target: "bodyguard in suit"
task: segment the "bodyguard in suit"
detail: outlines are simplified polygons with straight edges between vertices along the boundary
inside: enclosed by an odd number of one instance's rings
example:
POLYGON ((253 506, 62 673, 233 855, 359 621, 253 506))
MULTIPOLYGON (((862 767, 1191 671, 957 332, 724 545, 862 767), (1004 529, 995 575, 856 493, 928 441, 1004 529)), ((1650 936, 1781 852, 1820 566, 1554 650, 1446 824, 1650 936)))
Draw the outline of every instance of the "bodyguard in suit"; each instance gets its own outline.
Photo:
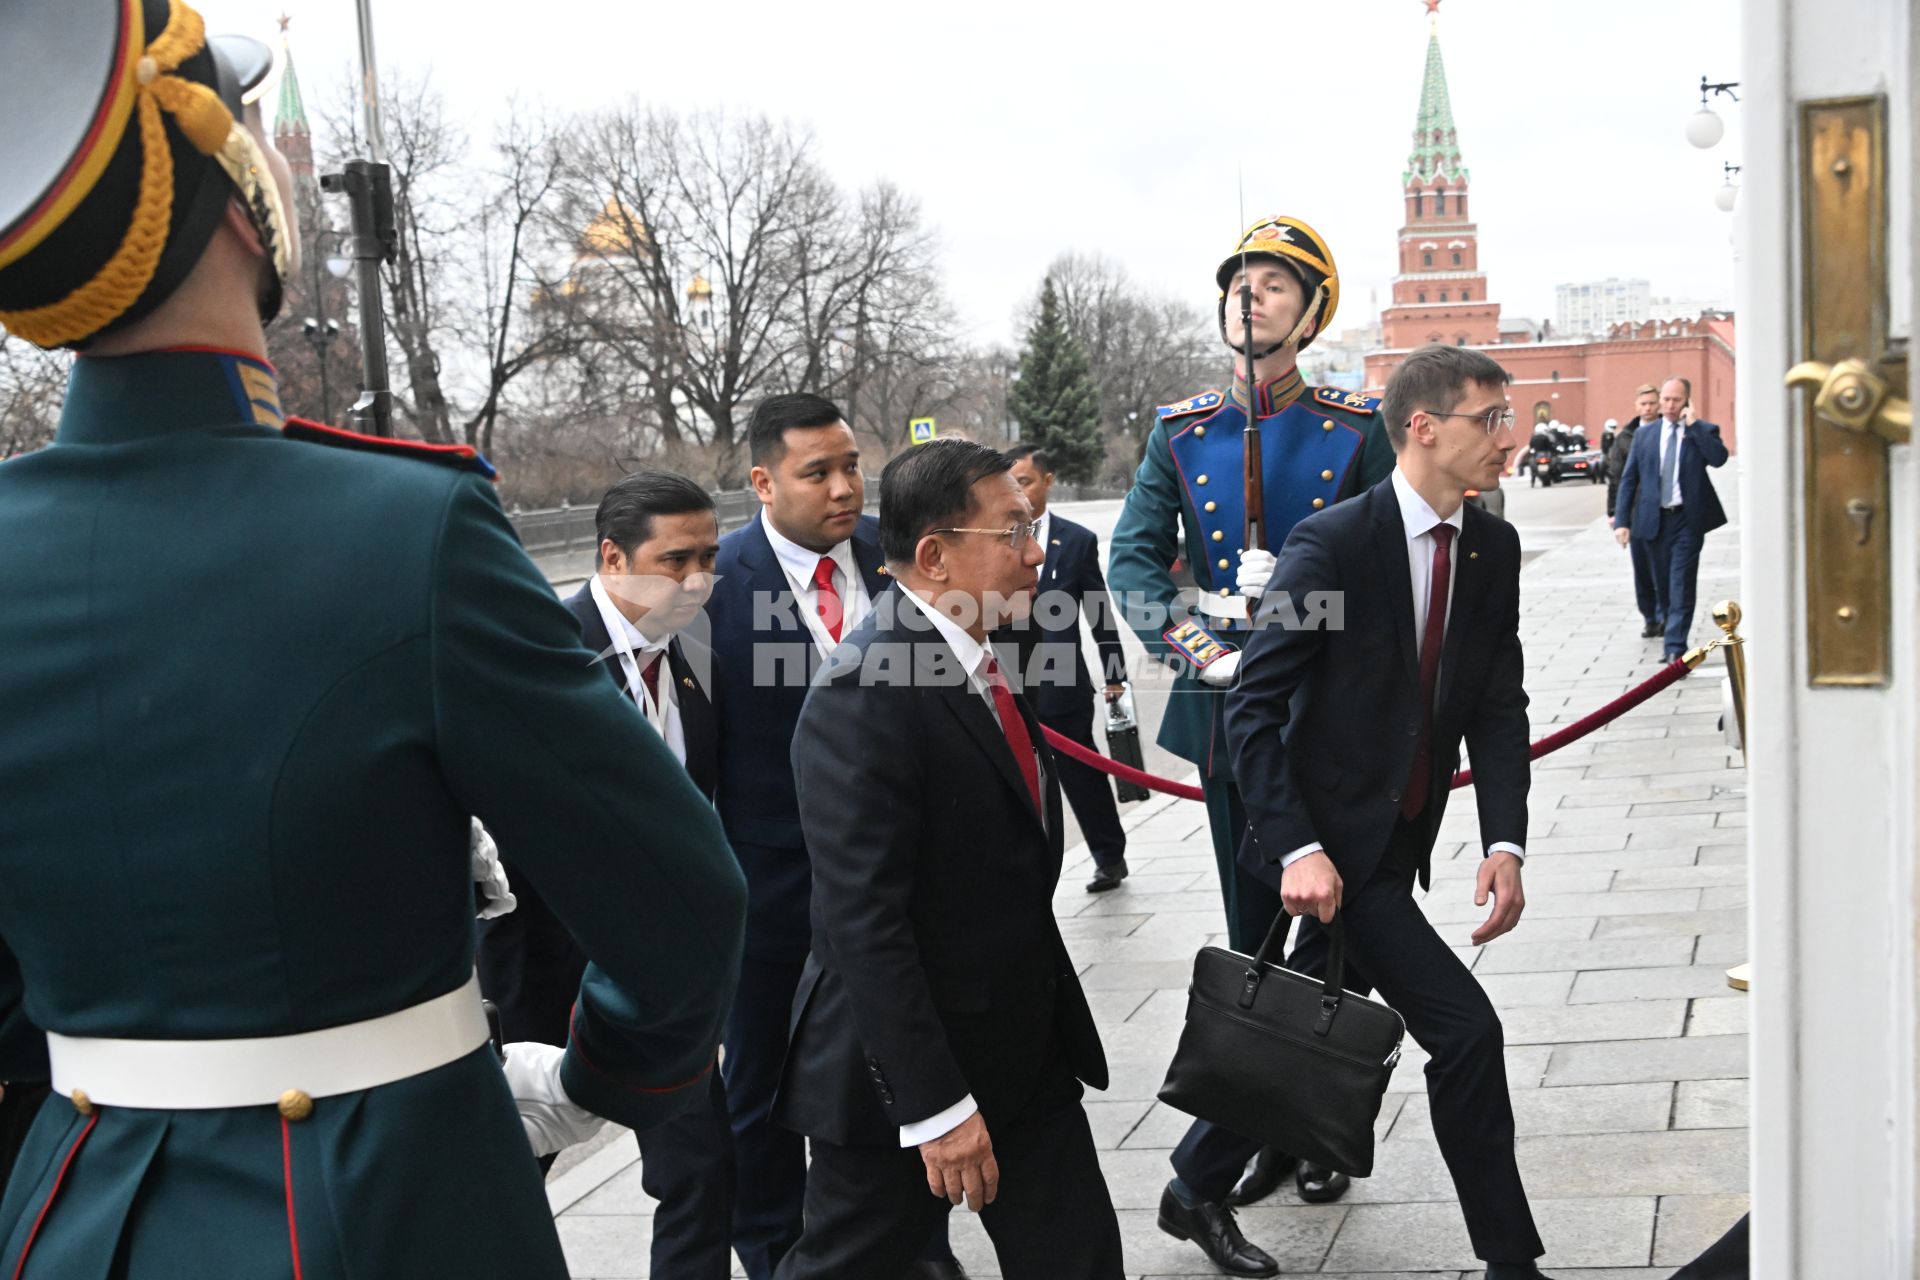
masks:
POLYGON ((881 539, 897 582, 822 671, 801 715, 791 750, 802 820, 813 864, 812 949, 800 987, 777 1119, 812 1139, 804 1235, 780 1266, 779 1280, 882 1280, 898 1274, 955 1204, 980 1212, 1008 1280, 1115 1280, 1122 1275, 1120 1234, 1081 1102, 1082 1082, 1105 1088, 1108 1069, 1090 1011, 1052 914, 1051 896, 1061 865, 1061 812, 1055 765, 1031 710, 1013 690, 985 639, 1001 613, 1028 608, 1042 559, 1030 512, 1001 454, 972 442, 942 439, 898 455, 882 474, 881 539))
MULTIPOLYGON (((1093 729, 1097 686, 1110 702, 1124 694, 1125 660, 1100 564, 1099 540, 1092 531, 1050 511, 1048 503, 1054 478, 1051 458, 1035 444, 1021 444, 1008 451, 1013 476, 1029 502, 1040 528, 1037 541, 1043 551, 1038 604, 1029 618, 997 635, 1019 647, 1023 692, 1044 726, 1096 751, 1093 729), (1085 617, 1096 641, 1102 675, 1098 687, 1088 672, 1080 640, 1081 617, 1085 617)), ((1126 878, 1125 837, 1111 783, 1100 771, 1060 754, 1058 758, 1062 787, 1096 865, 1087 891, 1100 893, 1117 887, 1126 878)))
MULTIPOLYGON (((1607 450, 1607 514, 1611 522, 1616 519, 1618 488, 1631 456, 1632 442, 1640 429, 1659 423, 1659 389, 1649 382, 1640 386, 1636 393, 1636 412, 1620 430, 1607 450)), ((1630 542, 1629 549, 1631 558, 1636 602, 1643 620, 1642 639, 1662 636, 1663 629, 1648 544, 1644 542, 1630 542)))
MULTIPOLYGON (((722 539, 708 612, 714 655, 719 737, 716 807, 747 880, 749 904, 746 948, 737 998, 728 1019, 724 1068, 740 1178, 735 1203, 733 1243, 750 1280, 769 1280, 781 1257, 799 1236, 806 1171, 805 1147, 798 1135, 770 1123, 794 997, 809 944, 810 862, 794 789, 790 747, 809 682, 823 659, 865 616, 888 582, 873 518, 863 516, 864 490, 857 440, 838 407, 816 395, 796 393, 773 396, 757 405, 749 424, 752 483, 762 505, 752 522, 722 539)), ((928 1274, 951 1274, 956 1268, 942 1238, 931 1247, 928 1274)))
POLYGON ((1664 660, 1671 661, 1685 652, 1695 609, 1699 559, 1705 535, 1727 522, 1707 469, 1724 465, 1730 456, 1717 425, 1691 418, 1689 381, 1676 376, 1661 384, 1659 422, 1639 429, 1620 484, 1614 522, 1616 539, 1624 548, 1631 542, 1645 546, 1650 561, 1657 604, 1662 619, 1664 660))
MULTIPOLYGON (((1493 908, 1469 940, 1478 946, 1511 930, 1521 917, 1529 779, 1527 706, 1518 633, 1520 545, 1514 528, 1463 501, 1466 489, 1492 489, 1517 442, 1504 369, 1479 351, 1432 345, 1412 353, 1388 382, 1382 410, 1397 447, 1396 472, 1361 498, 1296 525, 1262 598, 1258 626, 1227 704, 1227 732, 1246 791, 1249 827, 1240 856, 1303 919, 1289 967, 1316 976, 1325 970, 1329 925, 1337 916, 1346 934, 1349 986, 1377 992, 1404 1016, 1410 1034, 1430 1056, 1427 1079, 1436 1138, 1452 1175, 1474 1249, 1492 1280, 1536 1280, 1541 1245, 1516 1165, 1500 1020, 1488 998, 1413 900, 1413 885, 1429 886, 1431 853, 1464 743, 1471 755, 1483 848, 1474 901, 1493 908)), ((1183 1143, 1182 1179, 1222 1186, 1236 1168, 1236 1152, 1183 1143)))
POLYGON ((65 1280, 386 1276, 563 1280, 568 1274, 533 1157, 612 1120, 645 1130, 704 1097, 741 944, 744 888, 710 809, 667 750, 580 652, 577 628, 519 546, 476 451, 363 437, 284 419, 262 332, 297 264, 291 180, 248 99, 272 61, 257 41, 207 41, 198 13, 178 1, 10 6, 0 53, 0 107, 9 161, 0 170, 0 325, 44 347, 79 346, 54 445, 0 466, 0 923, 0 1080, 52 1081, 0 1205, 0 1276, 65 1280), (509 1043, 505 1071, 490 1047, 477 988, 469 833, 478 815, 590 955, 564 1049, 509 1043))
MULTIPOLYGON (((711 588, 720 541, 712 496, 686 477, 650 468, 628 475, 609 488, 596 511, 598 549, 595 575, 564 603, 576 619, 586 653, 681 761, 703 796, 712 797, 718 770, 715 713, 706 691, 712 672, 708 646, 683 630, 700 619, 711 588)), ((735 1171, 725 1091, 719 1072, 711 1072, 706 1101, 639 1135, 643 1189, 659 1203, 653 1219, 650 1274, 660 1280, 724 1280, 732 1271, 730 1240, 735 1171)), ((495 1001, 506 1038, 565 1045, 569 1011, 588 958, 540 895, 537 884, 508 857, 506 861, 519 904, 515 910, 485 922, 481 930, 479 972, 483 993, 495 1001)))

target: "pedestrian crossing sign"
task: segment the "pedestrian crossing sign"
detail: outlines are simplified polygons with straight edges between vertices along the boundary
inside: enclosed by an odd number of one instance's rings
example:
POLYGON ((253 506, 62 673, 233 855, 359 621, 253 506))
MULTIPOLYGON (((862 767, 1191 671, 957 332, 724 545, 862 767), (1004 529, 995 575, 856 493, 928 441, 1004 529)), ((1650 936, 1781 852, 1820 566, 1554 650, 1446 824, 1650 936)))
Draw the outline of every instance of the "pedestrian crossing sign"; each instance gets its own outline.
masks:
POLYGON ((923 417, 909 420, 910 443, 916 445, 927 443, 935 439, 937 435, 935 419, 931 417, 923 417))

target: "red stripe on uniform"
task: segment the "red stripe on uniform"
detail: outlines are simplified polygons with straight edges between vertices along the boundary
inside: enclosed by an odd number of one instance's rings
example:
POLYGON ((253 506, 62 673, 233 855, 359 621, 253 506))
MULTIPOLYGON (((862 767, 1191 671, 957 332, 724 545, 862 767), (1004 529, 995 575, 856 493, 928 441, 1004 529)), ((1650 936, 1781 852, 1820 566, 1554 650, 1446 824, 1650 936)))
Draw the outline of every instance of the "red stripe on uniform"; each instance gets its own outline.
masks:
POLYGON ((285 1189, 289 1234, 294 1280, 302 1280, 302 1271, 298 1241, 294 1196, 292 1184, 290 1127, 286 1116, 280 1118, 283 1152, 283 1181, 285 1189))
POLYGON ((98 1121, 100 1113, 96 1110, 74 1142, 62 1163, 47 1198, 34 1222, 13 1275, 13 1280, 20 1280, 36 1237, 56 1198, 69 1168, 82 1145, 98 1121))

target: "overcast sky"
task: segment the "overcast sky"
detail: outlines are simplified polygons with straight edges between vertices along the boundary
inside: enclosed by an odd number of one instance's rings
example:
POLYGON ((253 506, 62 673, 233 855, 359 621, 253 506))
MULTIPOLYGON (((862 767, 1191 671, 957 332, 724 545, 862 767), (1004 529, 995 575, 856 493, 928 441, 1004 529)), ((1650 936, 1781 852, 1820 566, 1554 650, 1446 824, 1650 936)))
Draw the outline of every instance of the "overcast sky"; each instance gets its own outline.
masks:
MULTIPOLYGON (((1235 172, 1244 163, 1247 219, 1277 211, 1303 217, 1331 241, 1344 283, 1338 329, 1361 323, 1393 274, 1403 171, 1418 103, 1429 26, 1422 0, 1354 0, 1074 4, 981 0, 940 7, 842 0, 830 5, 549 0, 524 3, 372 0, 377 48, 385 67, 428 72, 480 144, 508 94, 578 110, 634 97, 663 107, 765 113, 810 127, 827 168, 850 187, 886 176, 919 197, 940 237, 948 287, 973 342, 1014 340, 1015 314, 1054 256, 1068 250, 1109 254, 1150 287, 1212 306, 1211 272, 1242 226, 1235 172)), ((1491 291, 1506 315, 1552 319, 1555 283, 1619 276, 1648 278, 1654 295, 1733 303, 1731 218, 1713 207, 1723 160, 1739 161, 1740 106, 1716 98, 1728 136, 1709 153, 1684 142, 1700 79, 1739 80, 1737 0, 1443 0, 1437 23, 1491 291)), ((282 9, 310 108, 357 65, 355 10, 350 0, 201 0, 212 30, 275 36, 282 9)))

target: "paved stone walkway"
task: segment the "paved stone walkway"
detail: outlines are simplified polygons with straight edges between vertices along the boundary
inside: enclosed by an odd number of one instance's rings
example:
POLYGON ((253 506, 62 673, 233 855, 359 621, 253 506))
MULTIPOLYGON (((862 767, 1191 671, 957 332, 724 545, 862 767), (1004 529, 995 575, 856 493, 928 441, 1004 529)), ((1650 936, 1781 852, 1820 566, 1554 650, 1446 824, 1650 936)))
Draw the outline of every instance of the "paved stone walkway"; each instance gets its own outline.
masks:
MULTIPOLYGON (((1745 771, 1719 731, 1724 669, 1717 654, 1701 670, 1609 728, 1535 765, 1525 919, 1513 934, 1477 950, 1466 939, 1483 912, 1470 900, 1479 844, 1471 795, 1454 796, 1424 909, 1472 966, 1503 1015, 1523 1172, 1548 1252, 1541 1264, 1559 1280, 1663 1280, 1745 1212, 1747 1180, 1747 997, 1726 988, 1722 970, 1745 957, 1745 771)), ((1194 949, 1222 937, 1217 885, 1200 805, 1155 799, 1129 814, 1131 878, 1121 891, 1094 898, 1081 889, 1091 866, 1083 848, 1070 851, 1055 906, 1101 1026, 1113 1087, 1086 1102, 1124 1234, 1129 1276, 1182 1280, 1215 1275, 1196 1248, 1162 1235, 1153 1224, 1170 1152, 1188 1119, 1154 1101, 1182 1021, 1194 949)), ((1380 1117, 1376 1171, 1337 1206, 1303 1206, 1288 1190, 1240 1214, 1247 1234, 1282 1261, 1283 1274, 1369 1280, 1474 1280, 1479 1274, 1431 1128, 1418 1049, 1410 1042, 1380 1117)), ((1626 557, 1599 522, 1524 569, 1522 626, 1535 737, 1608 701, 1657 669, 1660 641, 1640 641, 1626 557)), ((631 1141, 621 1137, 554 1179, 548 1191, 576 1277, 645 1277, 651 1219, 631 1141)), ((1709 537, 1702 567, 1696 642, 1716 634, 1705 606, 1738 592, 1737 533, 1732 526, 1709 537)), ((999 1275, 989 1244, 972 1214, 954 1214, 954 1245, 975 1278, 999 1275)), ((1735 517, 1732 474, 1718 486, 1735 517)))

